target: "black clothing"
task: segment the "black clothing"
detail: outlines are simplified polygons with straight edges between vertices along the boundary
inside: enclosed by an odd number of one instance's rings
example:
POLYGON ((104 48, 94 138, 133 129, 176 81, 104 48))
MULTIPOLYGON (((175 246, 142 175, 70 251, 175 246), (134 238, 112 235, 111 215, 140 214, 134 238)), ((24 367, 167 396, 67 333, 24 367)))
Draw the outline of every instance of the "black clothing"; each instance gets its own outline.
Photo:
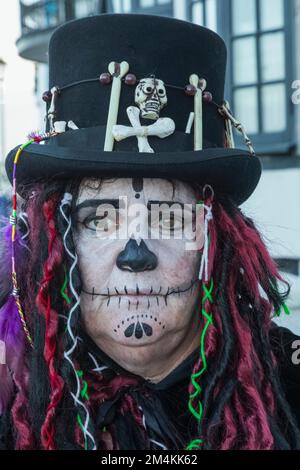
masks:
MULTIPOLYGON (((137 378, 139 382, 137 386, 133 386, 130 390, 131 395, 142 409, 144 414, 147 431, 151 439, 151 449, 161 449, 165 447, 169 449, 183 449, 195 435, 197 428, 196 420, 188 409, 188 387, 193 367, 199 356, 199 347, 194 351, 166 377, 156 384, 124 369, 98 347, 89 336, 84 335, 84 341, 89 350, 100 362, 108 367, 108 373, 114 372, 129 377, 137 378)), ((300 339, 299 337, 286 328, 278 327, 274 322, 270 331, 270 338, 272 349, 278 360, 280 377, 284 392, 300 428, 300 365, 292 363, 292 354, 296 351, 292 347, 293 342, 300 339)), ((106 401, 99 407, 97 424, 101 426, 114 422, 117 435, 117 439, 122 450, 129 449, 144 449, 141 439, 135 429, 135 425, 130 415, 124 416, 117 413, 118 401, 124 392, 128 392, 128 388, 122 390, 110 401, 106 401)), ((300 349, 300 341, 297 348, 300 349)))

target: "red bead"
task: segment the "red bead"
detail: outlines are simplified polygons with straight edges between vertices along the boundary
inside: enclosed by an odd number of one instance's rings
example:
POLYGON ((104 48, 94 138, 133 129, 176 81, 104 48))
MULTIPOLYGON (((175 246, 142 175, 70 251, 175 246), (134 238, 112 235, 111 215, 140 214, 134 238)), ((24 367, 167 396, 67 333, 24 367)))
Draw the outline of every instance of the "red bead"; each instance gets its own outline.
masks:
POLYGON ((137 81, 137 79, 135 75, 130 73, 126 75, 124 80, 125 84, 130 85, 135 85, 137 81))
POLYGON ((106 72, 104 73, 102 73, 99 78, 101 84, 107 85, 105 84, 110 84, 112 80, 112 77, 110 73, 106 72))
POLYGON ((212 102, 213 98, 212 94, 208 91, 207 91, 203 93, 203 100, 205 103, 209 103, 212 102))
POLYGON ((47 90, 49 91, 45 91, 42 96, 42 99, 46 102, 50 102, 52 98, 52 94, 51 91, 47 90))
POLYGON ((190 96, 194 96, 196 93, 196 87, 190 84, 188 85, 186 85, 184 90, 186 95, 190 96))

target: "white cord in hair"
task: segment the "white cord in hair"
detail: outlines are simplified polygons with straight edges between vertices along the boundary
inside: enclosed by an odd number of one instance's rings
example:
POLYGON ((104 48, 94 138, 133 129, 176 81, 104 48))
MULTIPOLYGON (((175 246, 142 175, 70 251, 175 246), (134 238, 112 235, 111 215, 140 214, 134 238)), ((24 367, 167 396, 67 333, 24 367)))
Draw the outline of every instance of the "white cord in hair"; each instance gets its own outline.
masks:
POLYGON ((106 369, 110 368, 109 367, 104 365, 105 366, 100 366, 97 361, 95 357, 89 352, 88 353, 89 357, 91 358, 94 363, 96 367, 93 369, 92 370, 92 371, 97 372, 101 372, 106 369))
MULTIPOLYGON (((103 365, 105 366, 100 366, 96 359, 93 355, 93 354, 88 351, 88 354, 91 359, 95 365, 96 367, 91 371, 98 372, 102 372, 104 370, 109 368, 110 367, 103 365)), ((78 340, 81 342, 83 342, 83 340, 82 338, 78 336, 78 340)))
POLYGON ((27 231, 21 238, 24 239, 28 236, 30 230, 29 229, 28 221, 27 220, 28 216, 26 212, 20 212, 19 215, 19 217, 23 222, 26 227, 27 231))
POLYGON ((64 245, 66 251, 73 260, 70 270, 69 275, 69 285, 72 293, 75 299, 76 299, 75 303, 71 309, 69 315, 67 322, 67 329, 70 336, 74 344, 68 349, 70 350, 64 352, 64 356, 71 366, 76 380, 77 387, 76 394, 70 393, 73 398, 75 405, 79 405, 85 410, 86 416, 83 428, 84 437, 86 438, 87 436, 92 440, 93 444, 93 450, 97 450, 96 444, 94 438, 88 430, 88 424, 90 420, 90 416, 89 411, 82 401, 79 399, 80 395, 80 381, 76 370, 72 360, 70 357, 77 346, 78 337, 74 335, 71 326, 71 322, 73 313, 76 309, 80 302, 80 298, 77 293, 74 287, 73 282, 73 271, 78 261, 77 254, 74 255, 67 246, 66 242, 66 238, 71 228, 71 218, 67 217, 63 209, 63 205, 70 205, 73 196, 69 193, 65 193, 60 205, 60 211, 63 217, 68 225, 63 237, 63 241, 64 245))
POLYGON ((61 206, 66 205, 70 205, 71 201, 72 201, 72 197, 73 197, 71 193, 67 192, 65 192, 62 200, 61 201, 61 206))
MULTIPOLYGON (((163 444, 149 437, 150 442, 151 442, 165 450, 168 450, 168 448, 163 444)), ((147 433, 147 429, 145 417, 143 410, 141 406, 138 406, 138 408, 142 413, 142 419, 143 425, 147 433)))
MULTIPOLYGON (((18 220, 20 218, 23 222, 26 227, 27 230, 26 233, 21 236, 18 241, 19 245, 26 249, 27 250, 31 253, 31 249, 28 246, 26 242, 23 242, 24 239, 27 238, 28 235, 30 231, 29 228, 28 221, 25 219, 28 217, 26 212, 20 212, 18 216, 18 220)), ((13 223, 16 223, 17 219, 15 217, 13 223)), ((10 223, 12 223, 12 217, 10 217, 10 223)))
POLYGON ((208 280, 208 249, 209 245, 208 230, 208 222, 213 219, 212 211, 212 207, 210 206, 204 205, 205 211, 206 211, 205 215, 204 224, 204 243, 199 273, 199 280, 202 280, 203 276, 203 272, 205 272, 205 282, 209 281, 208 280))

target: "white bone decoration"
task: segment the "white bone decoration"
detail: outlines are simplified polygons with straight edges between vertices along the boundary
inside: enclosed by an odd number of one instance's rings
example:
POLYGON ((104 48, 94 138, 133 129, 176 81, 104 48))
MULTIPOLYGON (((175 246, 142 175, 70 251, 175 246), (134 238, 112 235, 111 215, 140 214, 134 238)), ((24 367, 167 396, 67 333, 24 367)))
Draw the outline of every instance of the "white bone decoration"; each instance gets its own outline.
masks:
POLYGON ((66 127, 67 127, 72 130, 76 130, 79 129, 77 125, 72 121, 68 121, 68 123, 65 121, 55 121, 53 125, 53 129, 55 133, 60 134, 58 133, 63 133, 66 131, 66 127))
POLYGON ((51 93, 52 97, 50 106, 47 114, 49 122, 50 129, 50 133, 54 131, 54 120, 56 112, 56 101, 58 93, 58 88, 55 86, 51 88, 51 93))
POLYGON ((57 133, 64 133, 66 130, 66 121, 57 121, 55 122, 54 123, 54 132, 57 133))
POLYGON ((67 125, 69 126, 67 127, 73 130, 75 130, 79 129, 77 125, 71 120, 69 120, 67 125))
POLYGON ((117 142, 130 137, 136 137, 138 142, 138 148, 139 152, 150 153, 155 153, 148 141, 147 136, 155 136, 161 138, 166 138, 174 132, 175 128, 175 123, 172 119, 167 117, 161 118, 159 117, 161 109, 167 104, 167 96, 164 82, 154 77, 149 78, 144 78, 140 80, 135 90, 134 100, 138 107, 134 106, 129 106, 126 110, 131 126, 114 124, 112 128, 112 136, 117 142), (156 121, 155 123, 147 126, 141 125, 140 117, 156 121))
POLYGON ((108 115, 107 119, 106 132, 104 146, 104 151, 112 151, 113 149, 114 140, 112 132, 113 127, 117 122, 117 118, 118 114, 119 104, 121 89, 121 81, 123 76, 127 73, 129 69, 129 65, 125 60, 120 63, 114 62, 110 62, 108 68, 109 72, 113 78, 110 99, 108 115))
POLYGON ((127 114, 130 121, 132 125, 132 127, 121 125, 115 125, 113 128, 113 135, 116 141, 120 141, 128 137, 137 136, 139 152, 143 152, 154 153, 154 151, 148 143, 147 136, 156 136, 162 138, 167 137, 173 133, 175 129, 175 124, 173 120, 169 118, 159 118, 154 124, 147 126, 141 126, 139 116, 140 112, 139 108, 130 105, 127 109, 127 114))
POLYGON ((189 83, 196 88, 196 92, 194 98, 194 150, 202 150, 203 146, 203 123, 202 118, 203 120, 202 109, 202 100, 203 92, 205 89, 207 84, 205 79, 200 79, 197 74, 192 74, 189 78, 189 83))

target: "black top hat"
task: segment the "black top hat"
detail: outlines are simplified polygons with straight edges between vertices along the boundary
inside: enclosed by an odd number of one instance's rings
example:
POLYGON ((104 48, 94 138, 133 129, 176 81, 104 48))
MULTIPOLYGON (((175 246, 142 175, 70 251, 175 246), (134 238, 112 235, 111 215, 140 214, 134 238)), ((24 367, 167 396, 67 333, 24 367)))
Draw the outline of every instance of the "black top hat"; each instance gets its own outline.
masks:
MULTIPOLYGON (((49 80, 50 90, 42 96, 47 103, 47 131, 51 137, 43 144, 33 143, 24 149, 17 168, 17 184, 31 182, 41 177, 104 176, 124 177, 135 176, 172 178, 212 185, 215 193, 230 196, 238 205, 246 200, 255 189, 261 174, 261 164, 244 132, 250 151, 230 148, 230 125, 231 121, 243 132, 242 126, 234 120, 224 105, 224 86, 226 63, 226 47, 222 39, 213 31, 189 22, 161 16, 138 14, 103 14, 69 22, 58 28, 51 37, 49 48, 49 80)), ((8 177, 12 183, 13 162, 18 146, 6 156, 6 169, 8 177)))

